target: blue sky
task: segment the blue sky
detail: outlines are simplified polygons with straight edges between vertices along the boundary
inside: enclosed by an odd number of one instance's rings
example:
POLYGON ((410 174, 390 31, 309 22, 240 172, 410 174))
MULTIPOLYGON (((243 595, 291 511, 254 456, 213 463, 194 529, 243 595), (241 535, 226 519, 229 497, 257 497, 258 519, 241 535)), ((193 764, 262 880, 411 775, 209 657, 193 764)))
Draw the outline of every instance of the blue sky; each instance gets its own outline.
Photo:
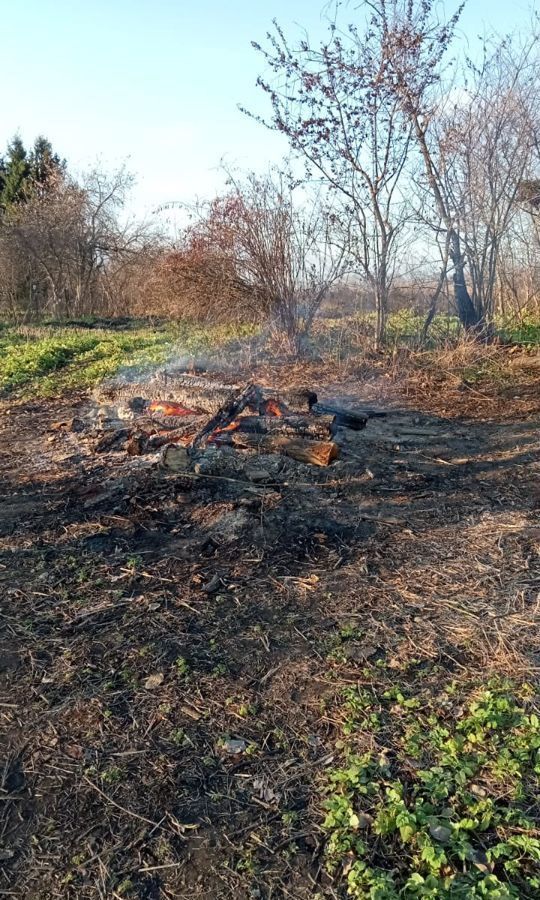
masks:
MULTIPOLYGON (((266 112, 265 98, 254 85, 262 63, 250 40, 263 40, 274 16, 290 32, 300 25, 315 35, 322 29, 318 0, 230 0, 225 4, 211 0, 79 0, 1 0, 3 89, 0 119, 0 148, 17 131, 27 143, 40 133, 46 134, 73 169, 83 169, 98 161, 109 170, 124 163, 137 177, 132 206, 139 214, 165 202, 212 194, 222 182, 218 167, 222 156, 230 163, 261 170, 286 152, 284 139, 263 129, 238 112, 238 103, 266 112)), ((461 33, 473 46, 477 35, 487 28, 505 32, 528 20, 530 5, 519 0, 470 0, 461 22, 461 33)))

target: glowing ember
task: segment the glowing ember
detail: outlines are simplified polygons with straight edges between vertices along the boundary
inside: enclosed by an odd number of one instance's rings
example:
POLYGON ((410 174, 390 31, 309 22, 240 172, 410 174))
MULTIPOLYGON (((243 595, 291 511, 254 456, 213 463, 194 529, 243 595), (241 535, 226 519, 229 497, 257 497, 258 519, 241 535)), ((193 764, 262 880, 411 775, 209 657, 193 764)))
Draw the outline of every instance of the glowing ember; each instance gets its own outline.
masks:
POLYGON ((228 432, 236 431, 239 427, 239 419, 235 419, 225 426, 216 428, 209 439, 210 444, 218 438, 220 434, 228 432))
POLYGON ((168 401, 161 401, 157 400, 151 402, 148 406, 148 411, 151 413, 158 413, 167 416, 188 416, 197 415, 196 411, 183 406, 182 404, 168 401))
POLYGON ((274 399, 268 399, 262 404, 261 411, 263 415, 278 417, 283 417, 288 411, 285 405, 274 399))

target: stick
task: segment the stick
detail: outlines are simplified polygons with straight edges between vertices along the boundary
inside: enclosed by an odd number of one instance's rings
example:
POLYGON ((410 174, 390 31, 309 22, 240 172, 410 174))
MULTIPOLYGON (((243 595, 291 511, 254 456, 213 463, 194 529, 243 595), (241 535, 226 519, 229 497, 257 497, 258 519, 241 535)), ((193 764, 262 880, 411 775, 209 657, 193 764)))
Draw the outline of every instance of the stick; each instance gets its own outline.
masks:
POLYGON ((93 782, 85 775, 83 775, 83 779, 107 802, 115 807, 120 811, 130 816, 158 828, 160 824, 128 809, 119 804, 107 795, 93 782))

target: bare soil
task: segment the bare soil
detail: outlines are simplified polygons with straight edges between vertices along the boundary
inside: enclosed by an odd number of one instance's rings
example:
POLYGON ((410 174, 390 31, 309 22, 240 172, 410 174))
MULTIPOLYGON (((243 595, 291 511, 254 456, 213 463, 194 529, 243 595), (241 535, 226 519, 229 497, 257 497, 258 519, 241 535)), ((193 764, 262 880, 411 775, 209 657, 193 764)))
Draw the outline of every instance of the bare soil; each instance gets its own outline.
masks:
POLYGON ((218 479, 166 476, 118 453, 96 454, 75 434, 53 425, 85 410, 85 396, 3 407, 0 429, 0 717, 4 746, 0 796, 0 894, 20 898, 296 898, 345 896, 324 870, 320 783, 339 751, 332 701, 344 684, 368 683, 378 664, 388 665, 401 680, 408 678, 410 661, 457 677, 487 677, 492 670, 534 679, 540 659, 540 393, 537 363, 525 356, 510 382, 476 384, 414 370, 386 375, 364 368, 339 376, 320 367, 293 367, 250 373, 260 381, 314 385, 320 396, 385 407, 390 415, 370 421, 365 432, 347 434, 341 460, 325 471, 288 463, 286 483, 256 485, 218 479))

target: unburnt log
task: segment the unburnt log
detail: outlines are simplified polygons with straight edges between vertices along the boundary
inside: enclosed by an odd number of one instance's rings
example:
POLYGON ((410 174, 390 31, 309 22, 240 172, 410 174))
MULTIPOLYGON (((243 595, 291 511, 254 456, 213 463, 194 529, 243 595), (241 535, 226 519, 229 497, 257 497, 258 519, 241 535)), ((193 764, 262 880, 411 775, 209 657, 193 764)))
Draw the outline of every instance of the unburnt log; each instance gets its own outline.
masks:
POLYGON ((223 434, 229 444, 245 449, 251 449, 263 453, 281 453, 301 462, 319 466, 327 466, 339 456, 339 446, 333 442, 309 440, 283 435, 257 435, 233 431, 223 434))
POLYGON ((238 419, 237 431, 258 434, 270 434, 302 437, 321 440, 328 440, 336 433, 337 427, 334 416, 322 416, 318 417, 295 415, 289 415, 282 417, 260 415, 262 416, 243 416, 238 419))
POLYGON ((320 417, 334 416, 335 420, 337 426, 351 429, 356 431, 361 430, 365 427, 369 417, 368 411, 352 410, 348 410, 341 407, 317 402, 311 406, 311 411, 315 416, 320 417))

